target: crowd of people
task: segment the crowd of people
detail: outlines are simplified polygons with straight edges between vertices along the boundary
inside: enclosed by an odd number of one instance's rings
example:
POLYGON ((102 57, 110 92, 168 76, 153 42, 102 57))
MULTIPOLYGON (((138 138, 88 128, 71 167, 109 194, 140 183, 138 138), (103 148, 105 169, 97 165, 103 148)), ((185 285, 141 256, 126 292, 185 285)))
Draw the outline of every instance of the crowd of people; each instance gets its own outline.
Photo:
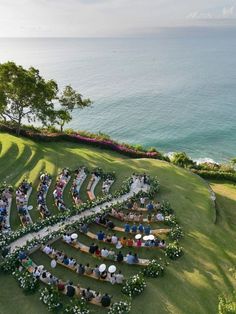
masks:
POLYGON ((80 168, 75 170, 75 178, 74 180, 71 188, 72 194, 73 199, 75 203, 75 205, 78 205, 82 203, 79 192, 81 185, 84 180, 86 176, 86 174, 84 170, 84 168, 80 168))
POLYGON ((37 201, 38 209, 43 219, 44 219, 50 216, 51 214, 47 207, 46 202, 46 196, 51 182, 51 178, 49 174, 47 172, 40 174, 40 183, 37 194, 37 201))
POLYGON ((114 181, 113 179, 108 177, 107 179, 103 181, 102 187, 102 191, 104 194, 108 194, 110 190, 111 186, 112 185, 114 181))
POLYGON ((79 275, 83 275, 92 276, 98 279, 109 281, 113 284, 117 283, 118 284, 122 284, 124 280, 124 277, 120 270, 116 273, 111 273, 106 270, 102 270, 102 272, 97 264, 94 268, 88 263, 84 264, 80 263, 77 262, 75 258, 71 257, 70 257, 65 253, 61 251, 54 250, 50 245, 46 245, 43 249, 43 252, 48 255, 52 255, 53 257, 53 261, 52 259, 51 265, 56 265, 55 263, 59 262, 67 266, 74 268, 79 275))
POLYGON ((70 172, 68 168, 64 168, 59 175, 57 180, 56 183, 55 190, 54 188, 53 194, 56 206, 60 211, 64 211, 67 210, 66 206, 63 200, 63 191, 70 178, 70 172))
POLYGON ((124 261, 128 263, 129 264, 137 264, 139 263, 139 259, 137 253, 134 253, 130 252, 125 256, 123 255, 121 251, 120 250, 117 254, 114 250, 110 249, 105 248, 107 247, 99 248, 99 246, 97 244, 93 243, 89 246, 89 253, 101 258, 119 262, 123 262, 124 261))
POLYGON ((16 191, 16 200, 17 210, 20 217, 21 223, 25 226, 31 223, 32 223, 32 221, 28 211, 28 203, 29 193, 31 189, 32 188, 30 183, 25 179, 24 179, 16 191))
POLYGON ((72 281, 64 282, 53 275, 49 271, 45 270, 43 265, 39 266, 34 266, 32 260, 28 257, 26 253, 21 250, 18 257, 20 262, 23 266, 27 268, 32 267, 32 274, 35 278, 48 285, 56 287, 60 291, 67 295, 69 297, 80 296, 80 295, 84 297, 86 301, 90 302, 93 300, 98 303, 99 303, 104 307, 109 307, 111 304, 112 295, 111 297, 107 292, 103 296, 98 292, 93 291, 88 287, 87 289, 81 288, 79 284, 75 286, 72 281))
POLYGON ((8 231, 10 229, 9 222, 9 208, 11 204, 12 198, 12 189, 9 187, 3 187, 0 191, 0 232, 8 231))
POLYGON ((130 237, 120 237, 120 238, 114 233, 113 235, 109 234, 106 234, 101 230, 96 234, 97 240, 109 243, 111 243, 116 246, 116 249, 120 249, 123 247, 154 247, 165 248, 166 245, 165 240, 160 239, 156 237, 152 240, 149 240, 143 241, 142 238, 138 239, 134 239, 130 237))

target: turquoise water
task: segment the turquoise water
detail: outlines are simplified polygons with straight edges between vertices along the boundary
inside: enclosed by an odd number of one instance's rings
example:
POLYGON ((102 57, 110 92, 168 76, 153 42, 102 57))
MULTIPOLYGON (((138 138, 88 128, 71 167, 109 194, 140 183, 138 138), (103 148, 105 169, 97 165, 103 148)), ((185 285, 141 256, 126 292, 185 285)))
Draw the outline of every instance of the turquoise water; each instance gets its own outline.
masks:
POLYGON ((217 161, 222 161, 236 156, 236 29, 183 29, 181 30, 164 30, 155 36, 143 38, 95 39, 0 39, 0 61, 13 60, 17 63, 26 66, 31 65, 40 69, 41 73, 47 77, 56 79, 61 87, 68 83, 79 90, 84 96, 89 97, 94 101, 93 108, 75 113, 73 121, 70 126, 76 129, 82 129, 94 132, 102 131, 121 141, 132 143, 139 143, 145 146, 154 146, 163 152, 178 151, 185 151, 194 158, 211 158, 217 161))

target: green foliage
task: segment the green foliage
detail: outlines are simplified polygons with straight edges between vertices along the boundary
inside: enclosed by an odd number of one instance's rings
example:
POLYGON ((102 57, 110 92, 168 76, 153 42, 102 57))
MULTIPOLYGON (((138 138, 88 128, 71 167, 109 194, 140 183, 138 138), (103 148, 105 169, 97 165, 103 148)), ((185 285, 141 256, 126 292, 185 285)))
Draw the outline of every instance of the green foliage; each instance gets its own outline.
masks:
POLYGON ((174 153, 173 157, 171 159, 172 162, 177 165, 184 168, 186 167, 190 167, 194 165, 194 164, 193 160, 190 159, 185 152, 176 152, 178 153, 174 153))
POLYGON ((130 297, 133 297, 142 293, 144 290, 146 286, 146 283, 142 275, 141 274, 137 274, 127 279, 127 280, 123 286, 122 288, 122 292, 130 297))
POLYGON ((83 298, 80 299, 76 297, 77 298, 72 299, 68 305, 65 308, 63 312, 65 314, 89 314, 90 312, 88 308, 86 300, 83 298))
POLYGON ((38 70, 32 67, 27 70, 21 66, 17 66, 14 62, 1 63, 0 66, 0 116, 5 120, 9 119, 17 125, 17 133, 19 134, 23 118, 27 119, 29 123, 36 120, 35 119, 45 122, 50 116, 50 114, 53 109, 53 103, 58 91, 58 87, 55 81, 51 80, 47 81, 40 76, 38 70))
POLYGON ((47 286, 47 287, 40 289, 40 299, 47 307, 49 312, 55 312, 62 306, 61 301, 61 299, 59 293, 56 289, 51 286, 47 286))
POLYGON ((172 240, 181 240, 179 239, 183 238, 184 235, 182 227, 181 227, 177 224, 175 225, 171 228, 169 235, 169 238, 172 240))
POLYGON ((121 301, 117 302, 113 304, 108 312, 108 314, 126 314, 130 313, 131 309, 131 303, 127 301, 128 302, 124 301, 121 301))
POLYGON ((20 287, 21 288, 22 288, 25 293, 34 293, 37 289, 39 286, 39 281, 31 274, 26 270, 22 269, 23 270, 16 269, 12 274, 17 281, 20 287))
POLYGON ((163 215, 166 216, 173 214, 174 211, 173 210, 169 201, 165 200, 163 200, 161 204, 161 208, 160 210, 163 215))
POLYGON ((235 314, 236 312, 236 293, 234 292, 232 296, 221 296, 219 297, 218 310, 218 314, 235 314))
POLYGON ((157 260, 153 260, 144 268, 143 273, 145 277, 150 277, 155 278, 163 276, 164 272, 164 267, 161 263, 161 260, 159 263, 157 260))
POLYGON ((175 241, 173 242, 168 244, 165 250, 165 255, 170 258, 170 259, 175 260, 179 258, 183 255, 183 251, 182 247, 180 247, 177 241, 175 241))

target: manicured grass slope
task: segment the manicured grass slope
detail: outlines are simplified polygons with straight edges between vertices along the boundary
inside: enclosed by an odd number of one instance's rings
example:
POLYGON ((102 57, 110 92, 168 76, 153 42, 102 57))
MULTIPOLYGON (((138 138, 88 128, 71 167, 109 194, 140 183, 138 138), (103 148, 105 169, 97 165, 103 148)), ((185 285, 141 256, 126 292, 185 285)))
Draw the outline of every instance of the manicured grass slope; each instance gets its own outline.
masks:
MULTIPOLYGON (((213 188, 216 189, 218 200, 218 210, 217 223, 214 225, 215 210, 210 199, 208 187, 201 179, 184 170, 164 162, 156 160, 138 159, 130 159, 115 153, 88 146, 71 143, 38 143, 6 134, 0 133, 0 173, 1 179, 17 186, 26 175, 33 182, 34 192, 30 200, 30 204, 35 204, 35 195, 38 182, 38 175, 41 170, 45 169, 52 174, 54 179, 47 199, 48 205, 53 203, 52 192, 58 170, 66 166, 74 169, 79 166, 83 165, 89 168, 100 167, 105 171, 115 171, 117 175, 116 181, 112 187, 113 191, 117 189, 125 178, 134 172, 145 172, 153 176, 157 175, 161 184, 161 188, 158 198, 170 201, 185 232, 185 238, 181 243, 184 248, 185 255, 178 261, 170 263, 163 278, 155 280, 148 280, 148 286, 144 293, 133 302, 131 313, 216 313, 218 295, 222 292, 230 292, 234 285, 227 269, 235 263, 236 258, 235 247, 235 230, 232 222, 235 218, 236 199, 232 196, 235 188, 227 184, 212 184, 213 188)), ((0 286, 0 303, 0 313, 8 314, 13 313, 46 313, 46 309, 40 302, 36 296, 24 296, 10 276, 1 275, 0 280, 5 284, 0 286)), ((12 207, 11 222, 14 228, 20 228, 19 219, 12 207)), ((36 253, 37 262, 48 260, 40 253, 36 253)), ((86 201, 86 189, 83 185, 82 196, 86 201)), ((68 194, 65 199, 69 206, 71 199, 68 194)), ((37 220, 37 212, 32 213, 33 220, 37 220)), ((51 205, 50 209, 55 213, 57 209, 51 205)), ((67 272, 58 268, 65 276, 67 272)), ((103 312, 96 308, 96 312, 103 312)))

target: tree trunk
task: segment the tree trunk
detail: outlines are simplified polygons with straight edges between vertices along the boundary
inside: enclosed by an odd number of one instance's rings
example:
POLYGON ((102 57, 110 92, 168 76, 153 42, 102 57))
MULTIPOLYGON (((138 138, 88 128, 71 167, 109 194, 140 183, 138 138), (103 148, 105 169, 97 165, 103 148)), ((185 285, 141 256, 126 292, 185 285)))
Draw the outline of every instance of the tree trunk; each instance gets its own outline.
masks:
POLYGON ((61 123, 60 128, 61 133, 63 133, 63 125, 61 123))
POLYGON ((21 135, 20 134, 21 128, 21 121, 22 117, 20 116, 18 120, 16 132, 17 136, 21 135))

